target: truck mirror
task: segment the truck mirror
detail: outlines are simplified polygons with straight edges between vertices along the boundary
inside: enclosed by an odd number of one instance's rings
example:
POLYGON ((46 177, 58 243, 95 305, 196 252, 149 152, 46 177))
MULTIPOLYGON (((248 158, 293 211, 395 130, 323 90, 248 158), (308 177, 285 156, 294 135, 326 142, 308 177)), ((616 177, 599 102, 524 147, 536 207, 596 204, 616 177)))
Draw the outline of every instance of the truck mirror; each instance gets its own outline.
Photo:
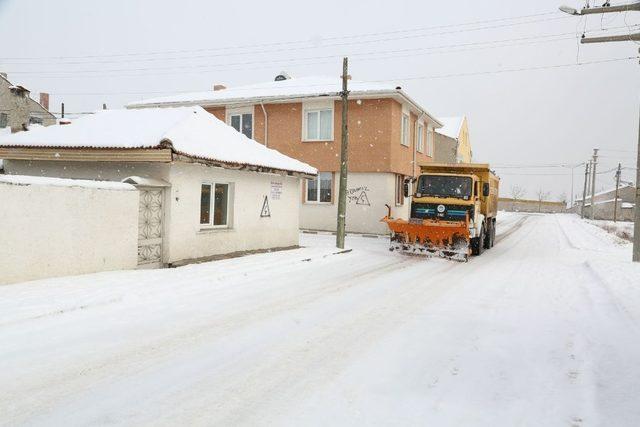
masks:
POLYGON ((488 197, 490 194, 490 188, 489 183, 484 183, 483 186, 483 195, 484 197, 488 197))
POLYGON ((408 197, 409 195, 409 184, 405 182, 404 185, 404 197, 408 197))

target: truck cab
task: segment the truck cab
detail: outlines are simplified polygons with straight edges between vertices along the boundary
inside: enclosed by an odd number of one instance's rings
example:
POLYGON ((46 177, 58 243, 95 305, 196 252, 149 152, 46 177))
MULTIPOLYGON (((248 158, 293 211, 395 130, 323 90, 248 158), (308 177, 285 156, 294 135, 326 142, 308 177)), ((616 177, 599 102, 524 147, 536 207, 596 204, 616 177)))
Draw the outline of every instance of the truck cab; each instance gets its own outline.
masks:
POLYGON ((405 183, 405 196, 411 196, 411 207, 409 221, 387 217, 383 221, 387 222, 392 232, 392 247, 403 251, 432 253, 436 252, 450 258, 454 255, 463 255, 464 260, 470 254, 479 255, 486 249, 491 248, 495 241, 496 220, 499 178, 492 172, 486 164, 432 164, 421 165, 421 171, 418 177, 405 183))

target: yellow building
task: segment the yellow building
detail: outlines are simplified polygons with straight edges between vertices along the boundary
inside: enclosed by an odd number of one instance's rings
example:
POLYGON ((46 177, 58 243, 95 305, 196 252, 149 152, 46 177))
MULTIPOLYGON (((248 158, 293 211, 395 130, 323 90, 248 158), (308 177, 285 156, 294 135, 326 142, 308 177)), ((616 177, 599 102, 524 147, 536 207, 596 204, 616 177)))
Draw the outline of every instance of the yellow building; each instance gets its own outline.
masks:
POLYGON ((470 142, 468 124, 466 116, 460 117, 453 117, 437 118, 443 125, 443 127, 436 130, 436 132, 443 135, 456 140, 457 141, 456 160, 459 163, 472 163, 472 152, 470 142))

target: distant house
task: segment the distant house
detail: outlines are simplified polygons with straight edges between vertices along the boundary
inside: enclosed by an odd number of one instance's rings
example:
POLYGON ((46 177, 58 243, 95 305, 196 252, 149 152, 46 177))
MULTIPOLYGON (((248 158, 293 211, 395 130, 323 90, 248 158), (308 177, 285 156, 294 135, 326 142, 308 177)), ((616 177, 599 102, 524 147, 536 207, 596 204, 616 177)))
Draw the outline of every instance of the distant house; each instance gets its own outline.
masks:
MULTIPOLYGON (((629 183, 622 184, 618 190, 617 213, 616 218, 625 221, 633 221, 634 217, 635 199, 635 185, 629 183)), ((594 198, 595 212, 595 219, 610 220, 614 220, 615 192, 615 188, 611 188, 606 190, 596 193, 594 198)), ((586 196, 585 211, 585 216, 590 218, 592 206, 591 195, 586 196)), ((579 214, 582 208, 583 200, 580 198, 576 200, 575 205, 569 209, 572 212, 579 214)))
MULTIPOLYGON (((138 222, 138 265, 143 266, 175 265, 223 254, 296 246, 298 242, 299 216, 299 199, 302 178, 315 179, 316 169, 304 163, 267 148, 239 133, 199 107, 137 110, 108 110, 74 120, 71 124, 37 128, 31 131, 0 135, 0 157, 5 158, 6 175, 36 176, 121 182, 134 185, 140 193, 139 206, 132 213, 138 222)), ((84 228, 78 225, 72 235, 66 236, 75 245, 91 245, 91 239, 76 241, 84 228)), ((110 219, 105 219, 104 228, 111 228, 110 219)), ((3 230, 0 222, 0 235, 13 231, 3 230)), ((98 203, 97 196, 87 203, 98 203)), ((43 211, 49 208, 43 200, 43 211)))
POLYGON ((41 104, 30 98, 30 91, 23 86, 11 83, 7 78, 6 74, 0 72, 0 131, 8 127, 13 132, 25 130, 32 124, 36 124, 48 126, 56 123, 56 117, 48 111, 49 96, 45 93, 41 93, 41 104))
MULTIPOLYGON (((199 105, 243 134, 267 146, 311 165, 319 170, 317 177, 307 180, 300 195, 301 211, 300 226, 305 229, 332 231, 336 229, 337 198, 339 181, 341 133, 341 82, 340 78, 320 77, 292 78, 282 72, 272 81, 230 88, 218 84, 210 91, 182 94, 131 103, 127 108, 139 108, 199 105)), ((403 182, 417 176, 419 164, 433 161, 436 129, 442 126, 439 121, 398 86, 394 84, 373 83, 349 80, 349 173, 348 180, 347 231, 369 233, 387 233, 387 226, 379 220, 387 211, 385 204, 391 205, 393 216, 405 218, 409 217, 409 204, 403 193, 403 182)))
MULTIPOLYGON (((455 140, 455 163, 470 163, 472 160, 472 151, 470 143, 468 124, 466 116, 460 117, 442 117, 437 119, 444 125, 435 131, 441 136, 440 143, 446 145, 446 147, 451 147, 455 140)), ((444 161, 449 162, 450 156, 450 148, 443 148, 441 152, 444 161)))

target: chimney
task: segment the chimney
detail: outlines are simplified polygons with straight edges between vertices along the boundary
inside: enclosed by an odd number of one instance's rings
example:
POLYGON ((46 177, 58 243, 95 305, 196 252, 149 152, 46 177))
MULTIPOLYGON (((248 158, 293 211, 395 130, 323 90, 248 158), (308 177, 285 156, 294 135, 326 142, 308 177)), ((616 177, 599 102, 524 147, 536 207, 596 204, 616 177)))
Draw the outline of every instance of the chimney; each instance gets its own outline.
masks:
POLYGON ((226 89, 226 86, 221 84, 214 84, 213 89, 214 91, 218 91, 226 89))
POLYGON ((49 110, 49 93, 40 92, 40 104, 47 110, 49 110))

